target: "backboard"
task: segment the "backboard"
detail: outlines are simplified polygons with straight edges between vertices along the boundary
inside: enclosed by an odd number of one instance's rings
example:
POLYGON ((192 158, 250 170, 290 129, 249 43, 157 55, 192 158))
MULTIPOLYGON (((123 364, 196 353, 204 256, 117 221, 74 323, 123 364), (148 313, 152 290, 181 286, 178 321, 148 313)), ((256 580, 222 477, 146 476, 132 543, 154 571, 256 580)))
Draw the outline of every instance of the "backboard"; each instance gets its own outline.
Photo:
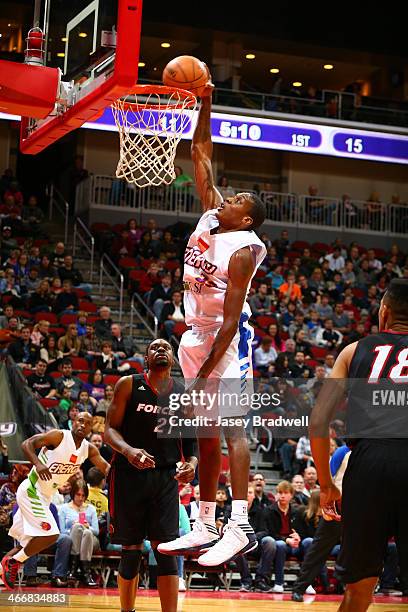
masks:
POLYGON ((41 0, 41 11, 36 18, 45 35, 45 65, 61 69, 61 86, 54 110, 46 119, 37 120, 23 117, 21 128, 21 149, 23 153, 37 153, 67 133, 95 117, 114 101, 127 93, 137 81, 141 26, 142 0, 41 0))

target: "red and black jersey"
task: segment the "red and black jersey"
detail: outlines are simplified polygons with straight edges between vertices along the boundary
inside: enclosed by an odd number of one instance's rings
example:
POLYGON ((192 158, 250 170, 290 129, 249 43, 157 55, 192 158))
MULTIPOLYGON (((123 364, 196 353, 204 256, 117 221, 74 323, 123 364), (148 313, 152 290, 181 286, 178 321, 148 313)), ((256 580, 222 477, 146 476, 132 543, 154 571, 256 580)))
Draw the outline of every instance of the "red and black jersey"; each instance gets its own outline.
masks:
MULTIPOLYGON (((142 448, 154 456, 156 468, 175 467, 176 463, 184 457, 196 455, 195 440, 189 439, 183 439, 171 425, 169 421, 170 416, 178 413, 172 409, 171 396, 182 393, 185 388, 170 378, 169 386, 166 392, 161 394, 152 386, 146 373, 132 375, 132 389, 131 396, 128 402, 120 431, 126 443, 135 448, 142 448)), ((131 466, 123 455, 116 453, 114 460, 117 466, 131 466)))
POLYGON ((387 331, 366 337, 358 342, 356 349, 349 368, 348 406, 347 415, 347 435, 352 437, 370 439, 402 439, 406 438, 408 444, 408 333, 398 333, 387 331))

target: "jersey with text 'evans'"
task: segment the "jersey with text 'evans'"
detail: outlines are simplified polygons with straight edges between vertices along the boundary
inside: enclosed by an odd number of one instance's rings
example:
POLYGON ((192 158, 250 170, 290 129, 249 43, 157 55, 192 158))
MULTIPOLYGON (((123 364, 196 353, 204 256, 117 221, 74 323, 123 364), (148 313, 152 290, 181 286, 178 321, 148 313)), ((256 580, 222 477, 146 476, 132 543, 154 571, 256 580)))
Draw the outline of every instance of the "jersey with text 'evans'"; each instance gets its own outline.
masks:
MULTIPOLYGON (((204 213, 200 219, 195 230, 190 237, 184 256, 184 296, 185 318, 186 324, 209 330, 222 325, 225 295, 229 277, 228 269, 231 256, 237 251, 245 247, 250 247, 254 259, 255 267, 253 277, 266 255, 266 247, 255 232, 246 230, 221 233, 215 232, 219 224, 215 209, 204 213)), ((245 301, 242 311, 250 316, 251 312, 249 304, 245 301)), ((252 277, 248 285, 248 292, 251 284, 252 277)))

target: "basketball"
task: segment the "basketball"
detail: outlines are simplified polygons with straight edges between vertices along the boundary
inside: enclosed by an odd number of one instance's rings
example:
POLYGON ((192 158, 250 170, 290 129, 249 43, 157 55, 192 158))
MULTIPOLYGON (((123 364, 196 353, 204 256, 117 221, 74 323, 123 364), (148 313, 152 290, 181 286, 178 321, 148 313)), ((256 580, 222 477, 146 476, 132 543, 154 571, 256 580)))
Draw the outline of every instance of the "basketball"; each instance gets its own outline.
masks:
POLYGON ((210 77, 209 71, 205 63, 195 57, 184 55, 175 58, 168 63, 164 69, 162 78, 164 85, 174 87, 185 89, 191 92, 196 96, 200 96, 203 89, 210 77))

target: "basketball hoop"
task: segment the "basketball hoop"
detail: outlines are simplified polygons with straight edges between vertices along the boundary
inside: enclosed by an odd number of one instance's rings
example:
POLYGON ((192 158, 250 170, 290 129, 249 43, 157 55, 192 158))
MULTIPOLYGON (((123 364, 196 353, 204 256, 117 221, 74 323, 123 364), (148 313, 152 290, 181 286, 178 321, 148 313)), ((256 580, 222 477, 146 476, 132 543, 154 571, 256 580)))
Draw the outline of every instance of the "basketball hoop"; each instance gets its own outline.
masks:
POLYGON ((123 98, 118 99, 112 106, 113 115, 119 132, 120 140, 120 156, 116 172, 116 176, 140 187, 155 186, 172 183, 176 177, 174 166, 174 162, 177 146, 183 133, 189 128, 191 117, 196 106, 197 99, 194 95, 186 90, 163 86, 153 85, 135 85, 129 93, 123 98))

